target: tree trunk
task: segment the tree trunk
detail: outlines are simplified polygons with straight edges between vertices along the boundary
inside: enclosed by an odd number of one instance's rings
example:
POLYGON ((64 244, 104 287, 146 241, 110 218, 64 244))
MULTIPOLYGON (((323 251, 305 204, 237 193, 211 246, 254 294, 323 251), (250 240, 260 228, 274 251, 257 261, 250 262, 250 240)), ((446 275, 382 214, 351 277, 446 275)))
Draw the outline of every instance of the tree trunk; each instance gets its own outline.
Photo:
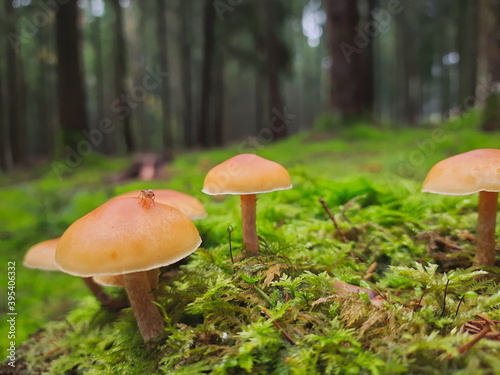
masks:
POLYGON ((224 60, 220 51, 216 54, 218 55, 215 61, 215 67, 214 98, 214 134, 215 146, 223 146, 224 142, 224 74, 224 60))
MULTIPOLYGON (((104 89, 103 57, 102 49, 101 26, 101 17, 96 16, 93 21, 92 34, 92 43, 94 50, 94 73, 96 77, 95 93, 96 111, 96 117, 94 121, 94 126, 98 126, 105 116, 104 89)), ((104 138, 100 148, 101 151, 109 155, 113 153, 112 140, 112 135, 104 134, 104 138)))
POLYGON ((78 28, 79 16, 79 9, 77 5, 77 1, 73 0, 64 5, 60 5, 56 16, 58 73, 59 120, 65 145, 70 147, 75 150, 78 142, 82 137, 82 133, 87 127, 87 118, 84 85, 84 74, 83 70, 80 37, 80 33, 78 28))
POLYGON ((487 57, 487 63, 490 79, 489 95, 486 100, 483 112, 482 127, 483 131, 494 131, 500 129, 500 1, 494 0, 488 0, 487 4, 489 11, 489 17, 480 21, 487 23, 488 42, 486 55, 487 57))
MULTIPOLYGON (((374 90, 375 86, 374 79, 374 56, 375 42, 373 39, 368 46, 362 50, 361 59, 363 79, 362 100, 363 114, 369 118, 373 117, 374 101, 374 90)), ((376 21, 373 16, 373 13, 377 6, 377 0, 367 0, 367 13, 365 21, 366 24, 370 24, 376 21)))
POLYGON ((331 110, 345 118, 357 115, 363 111, 362 84, 360 49, 356 46, 355 39, 356 32, 354 28, 358 25, 359 17, 356 1, 348 0, 327 0, 326 4, 327 18, 328 47, 332 62, 330 70, 330 76, 331 82, 329 103, 331 110))
POLYGON ((21 118, 20 109, 20 82, 18 69, 19 63, 18 57, 20 52, 20 44, 15 44, 14 38, 19 38, 16 28, 17 17, 12 5, 12 1, 4 1, 5 7, 6 28, 7 36, 6 40, 7 84, 7 94, 6 97, 8 130, 12 162, 15 164, 24 160, 26 155, 26 132, 21 118))
MULTIPOLYGON (((125 96, 128 91, 126 83, 127 75, 127 62, 126 41, 124 37, 124 32, 123 13, 119 0, 112 0, 111 3, 113 7, 115 16, 114 30, 115 38, 115 90, 116 98, 121 98, 125 96)), ((122 122, 126 149, 127 153, 131 153, 135 151, 136 147, 133 134, 131 119, 132 109, 128 100, 121 99, 119 106, 120 111, 118 113, 119 117, 122 122)))
MULTIPOLYGON (((171 123, 172 116, 171 115, 169 80, 163 80, 160 85, 162 113, 163 149, 168 152, 172 152, 173 142, 173 137, 171 123)), ((167 34, 167 30, 165 18, 165 0, 157 0, 157 12, 158 54, 159 65, 162 72, 168 72, 169 65, 168 62, 167 34)))
POLYGON ((458 5, 459 17, 458 22, 460 26, 458 28, 457 38, 458 52, 460 57, 459 66, 459 88, 458 103, 462 110, 466 110, 475 105, 475 94, 477 75, 477 58, 478 50, 477 46, 478 36, 478 3, 474 0, 460 0, 458 5))
POLYGON ((214 54, 215 32, 215 9, 212 0, 206 0, 204 8, 204 23, 203 28, 204 32, 202 73, 201 86, 201 104, 198 135, 198 142, 200 146, 207 147, 211 145, 210 128, 210 112, 212 85, 212 70, 214 54))
POLYGON ((180 51, 181 65, 182 95, 182 120, 184 139, 184 145, 189 148, 194 145, 195 141, 193 132, 194 132, 192 121, 192 103, 191 70, 191 45, 192 41, 189 18, 189 4, 184 0, 179 0, 181 23, 180 51))
POLYGON ((260 11, 264 18, 263 26, 264 32, 264 42, 266 53, 266 65, 265 67, 267 78, 269 101, 268 109, 271 117, 270 122, 270 126, 275 140, 284 139, 287 135, 287 124, 281 116, 274 117, 277 110, 281 114, 284 109, 283 100, 281 94, 281 86, 278 50, 278 39, 275 22, 276 16, 274 13, 274 1, 268 0, 260 0, 260 11))

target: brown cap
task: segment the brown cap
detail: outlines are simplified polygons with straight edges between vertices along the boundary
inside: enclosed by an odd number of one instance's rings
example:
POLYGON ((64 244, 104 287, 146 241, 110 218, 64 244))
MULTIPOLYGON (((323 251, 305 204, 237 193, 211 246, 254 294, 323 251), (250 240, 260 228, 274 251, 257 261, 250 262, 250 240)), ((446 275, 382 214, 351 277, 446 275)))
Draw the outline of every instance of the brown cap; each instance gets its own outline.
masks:
POLYGON ((437 163, 429 172, 423 184, 422 191, 427 192, 450 195, 464 195, 476 193, 482 191, 496 192, 500 191, 500 150, 496 149, 478 149, 453 156, 437 163))
MULTIPOLYGON (((198 220, 207 217, 207 213, 202 203, 196 198, 190 195, 170 189, 154 189, 153 191, 155 195, 155 202, 157 202, 171 206, 182 212, 192 220, 198 220)), ((141 193, 141 190, 135 190, 118 195, 112 199, 128 197, 139 197, 141 193)))
POLYGON ((237 195, 254 194, 289 189, 292 187, 290 180, 290 176, 287 170, 277 163, 253 154, 240 154, 229 159, 211 169, 205 177, 203 192, 210 195, 214 195, 233 194, 237 195))
POLYGON ((56 248, 60 238, 56 238, 41 242, 31 247, 27 252, 24 257, 23 265, 28 268, 38 269, 52 271, 59 270, 55 263, 55 258, 56 248))
POLYGON ((100 206, 75 222, 64 232, 57 247, 56 256, 56 263, 61 270, 72 275, 84 277, 99 275, 112 275, 144 271, 168 265, 186 257, 197 249, 202 241, 196 228, 186 215, 174 208, 160 203, 153 205, 142 207, 136 198, 124 198, 111 200, 100 206))

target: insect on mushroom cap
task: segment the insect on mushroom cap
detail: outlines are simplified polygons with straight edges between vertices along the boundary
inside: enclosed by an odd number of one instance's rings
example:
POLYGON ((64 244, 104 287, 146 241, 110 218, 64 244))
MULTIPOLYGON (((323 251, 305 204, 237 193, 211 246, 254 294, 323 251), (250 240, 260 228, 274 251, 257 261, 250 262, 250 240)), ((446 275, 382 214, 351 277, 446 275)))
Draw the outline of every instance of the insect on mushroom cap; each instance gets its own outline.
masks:
POLYGON ((427 192, 449 195, 466 195, 476 193, 480 191, 500 192, 500 150, 496 149, 477 149, 450 157, 439 162, 430 170, 423 184, 422 191, 427 192))
POLYGON ((86 277, 98 275, 112 275, 144 271, 171 264, 186 257, 197 249, 201 243, 201 239, 196 228, 186 215, 172 207, 158 203, 146 209, 137 204, 137 198, 125 198, 108 201, 72 224, 63 234, 57 247, 56 256, 56 263, 62 271, 77 276, 86 277))
MULTIPOLYGON (((198 220, 206 217, 207 213, 202 203, 196 198, 192 196, 175 190, 167 189, 156 189, 153 190, 155 197, 155 202, 165 204, 173 207, 184 213, 192 220, 198 220)), ((135 190, 115 196, 114 199, 129 197, 136 197, 140 196, 141 191, 135 190)))
POLYGON ((233 157, 216 166, 209 171, 205 178, 203 192, 210 195, 217 195, 230 194, 239 195, 254 194, 289 189, 292 187, 289 173, 284 167, 277 163, 253 154, 241 154, 233 157))

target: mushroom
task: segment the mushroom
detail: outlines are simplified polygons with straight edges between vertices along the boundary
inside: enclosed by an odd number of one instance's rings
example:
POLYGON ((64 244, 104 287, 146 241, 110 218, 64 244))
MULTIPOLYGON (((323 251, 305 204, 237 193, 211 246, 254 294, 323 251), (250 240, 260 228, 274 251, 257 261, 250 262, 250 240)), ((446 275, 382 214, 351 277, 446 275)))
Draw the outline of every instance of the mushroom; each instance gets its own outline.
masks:
MULTIPOLYGON (((165 204, 174 207, 188 216, 192 220, 198 220, 207 217, 207 213, 202 203, 196 198, 192 196, 175 190, 167 189, 154 189, 155 202, 165 204)), ((128 197, 140 197, 141 193, 141 190, 136 190, 128 192, 115 196, 113 199, 128 197)))
POLYGON ((450 195, 466 195, 479 192, 477 239, 477 247, 475 261, 478 265, 494 266, 496 253, 495 246, 495 229, 498 201, 498 193, 500 189, 500 149, 478 149, 453 156, 437 163, 429 172, 423 184, 422 192, 427 192, 450 195))
POLYGON ((164 321, 154 301, 147 275, 147 271, 168 265, 186 257, 197 249, 201 243, 201 239, 196 228, 186 215, 174 208, 160 203, 140 205, 135 198, 124 198, 108 201, 72 224, 61 237, 56 253, 56 263, 62 271, 78 276, 85 277, 100 275, 122 275, 126 291, 144 341, 149 341, 164 333, 164 321))
MULTIPOLYGON (((154 201, 160 203, 176 208, 187 216, 192 220, 199 220, 204 218, 208 215, 202 203, 196 198, 190 195, 170 189, 154 189, 154 201)), ((101 275, 92 277, 97 284, 107 286, 122 287, 124 286, 123 277, 120 275, 101 275)), ((160 273, 159 269, 148 271, 148 278, 150 283, 151 289, 155 289, 158 284, 158 280, 160 273)), ((137 198, 141 196, 142 190, 134 190, 115 196, 113 199, 133 197, 137 198)))
POLYGON ((205 177, 203 192, 210 195, 223 195, 227 194, 240 195, 241 200, 243 243, 244 248, 251 253, 255 254, 259 253, 259 246, 256 228, 256 194, 261 193, 289 189, 292 187, 290 180, 290 175, 286 169, 277 163, 253 154, 240 154, 229 159, 211 169, 205 177))
MULTIPOLYGON (((60 238, 55 238, 38 243, 30 248, 25 255, 23 265, 28 268, 50 271, 59 271, 59 269, 55 263, 55 255, 57 246, 60 238)), ((90 277, 84 277, 83 280, 87 286, 101 304, 102 307, 111 311, 116 311, 128 306, 128 301, 124 298, 115 298, 108 293, 90 277)))

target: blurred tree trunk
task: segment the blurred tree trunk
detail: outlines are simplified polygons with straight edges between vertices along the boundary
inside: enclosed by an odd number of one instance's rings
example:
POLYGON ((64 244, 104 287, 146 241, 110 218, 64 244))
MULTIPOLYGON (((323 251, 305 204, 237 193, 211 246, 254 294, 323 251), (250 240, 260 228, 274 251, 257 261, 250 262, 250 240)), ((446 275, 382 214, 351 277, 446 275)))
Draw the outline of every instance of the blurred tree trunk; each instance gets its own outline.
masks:
POLYGON ((223 146, 224 142, 224 96, 225 92, 224 87, 224 60, 222 56, 220 51, 217 53, 217 57, 215 61, 214 88, 214 116, 213 120, 214 124, 214 142, 215 146, 223 146))
POLYGON ((458 53, 460 57, 459 66, 459 84, 458 103, 463 110, 475 105, 475 95, 477 75, 478 31, 478 4, 476 0, 459 0, 458 7, 459 14, 458 23, 459 24, 457 36, 458 53))
POLYGON ((18 69, 19 64, 20 42, 16 45, 16 38, 19 38, 16 28, 17 16, 12 5, 12 1, 4 1, 5 8, 6 28, 7 36, 6 40, 7 86, 6 104, 7 106, 7 117, 9 133, 9 141, 12 157, 12 162, 15 164, 24 160, 26 156, 26 130, 22 121, 20 110, 20 95, 24 95, 25 93, 20 92, 21 84, 18 69))
POLYGON ((355 39, 356 33, 355 28, 359 22, 359 16, 356 1, 350 0, 327 0, 326 4, 327 20, 327 27, 328 47, 332 63, 330 70, 330 92, 329 105, 332 111, 336 112, 344 118, 358 115, 363 112, 362 80, 360 50, 355 43, 355 39))
POLYGON ((489 77, 489 94, 486 99, 482 117, 482 122, 481 126, 484 131, 494 131, 500 129, 500 1, 496 0, 483 0, 481 6, 485 7, 484 11, 480 14, 485 17, 480 20, 486 24, 485 31, 487 35, 486 37, 488 41, 486 54, 489 77))
MULTIPOLYGON (((0 52, 0 170, 5 172, 11 169, 11 153, 8 132, 8 123, 6 118, 5 107, 4 103, 6 103, 6 89, 4 86, 4 76, 5 72, 4 67, 4 53, 7 51, 3 49, 0 52)), ((0 34, 7 38, 7 32, 5 18, 5 8, 0 8, 0 34)))
POLYGON ((421 77, 419 64, 421 60, 421 42, 419 36, 419 7, 410 0, 405 0, 402 4, 405 10, 397 16, 397 28, 398 26, 397 38, 401 55, 401 67, 400 92, 402 103, 402 119, 406 125, 413 125, 417 123, 419 113, 421 108, 420 101, 420 83, 421 77), (407 47, 412 44, 412 48, 407 47))
POLYGON ((201 147, 209 147, 211 143, 210 130, 210 110, 212 87, 212 70, 214 55, 215 33, 215 9, 213 4, 213 0, 205 0, 203 30, 204 39, 203 44, 203 55, 201 87, 201 104, 198 134, 198 142, 201 147))
POLYGON ((184 0, 179 0, 180 14, 180 28, 181 33, 180 40, 181 77, 182 87, 182 120, 184 139, 184 145, 189 148, 194 145, 195 141, 193 132, 194 132, 192 121, 192 104, 191 59, 191 48, 192 38, 190 29, 191 25, 189 17, 190 13, 189 4, 184 0))
MULTIPOLYGON (((363 75, 362 80, 363 84, 362 93, 362 105, 364 114, 369 118, 373 117, 374 104, 374 92, 375 88, 374 77, 374 57, 375 41, 371 40, 370 45, 363 49, 361 54, 362 62, 362 73, 363 75)), ((365 24, 374 23, 373 13, 377 6, 377 0, 367 0, 367 14, 365 18, 365 24)))
POLYGON ((45 51, 46 53, 39 56, 38 67, 37 86, 36 90, 37 100, 37 123, 32 126, 36 126, 35 147, 35 154, 38 155, 49 156, 54 148, 53 133, 51 126, 49 113, 50 103, 49 105, 50 97, 48 90, 49 85, 47 77, 47 58, 46 54, 48 50, 48 35, 46 35, 46 28, 43 28, 38 31, 37 37, 38 49, 40 51, 45 51))
POLYGON ((268 98, 268 110, 273 117, 270 121, 270 125, 275 141, 287 137, 287 124, 282 116, 276 116, 275 112, 283 113, 284 107, 281 91, 280 68, 279 62, 280 56, 278 56, 280 49, 278 45, 277 27, 275 9, 275 1, 271 0, 260 0, 260 11, 264 18, 263 26, 264 31, 263 39, 266 52, 266 61, 265 70, 267 78, 269 100, 268 98))
MULTIPOLYGON (((162 114, 162 132, 163 149, 169 152, 172 152, 173 142, 173 137, 171 123, 172 118, 171 114, 169 80, 162 80, 160 87, 162 114)), ((165 0, 157 0, 157 12, 158 56, 159 64, 161 72, 169 72, 167 38, 167 30, 165 18, 165 0)))
POLYGON ((82 137, 82 131, 87 129, 87 118, 84 85, 84 78, 82 60, 80 34, 78 27, 79 15, 77 1, 70 1, 64 5, 60 5, 59 10, 56 15, 57 52, 58 60, 58 86, 59 108, 59 119, 63 136, 64 144, 76 150, 77 143, 82 137))
MULTIPOLYGON (((92 43, 94 51, 94 72, 96 79, 96 83, 95 88, 96 92, 95 96, 96 106, 96 116, 94 121, 94 125, 96 128, 105 117, 104 90, 104 81, 102 48, 101 25, 101 17, 95 17, 93 21, 92 34, 92 43)), ((108 134, 104 134, 104 138, 102 143, 99 150, 109 155, 114 153, 113 140, 112 136, 108 134)))
POLYGON ((437 35, 436 42, 436 49, 437 53, 436 57, 440 68, 440 112, 443 120, 448 119, 451 101, 450 98, 450 71, 449 66, 445 64, 445 55, 449 52, 448 37, 449 16, 450 16, 448 4, 445 1, 437 3, 438 9, 438 16, 436 22, 437 27, 436 30, 437 35))
MULTIPOLYGON (((114 10, 115 19, 114 26, 115 44, 114 42, 115 52, 115 94, 117 99, 125 96, 128 92, 126 83, 127 75, 127 62, 126 41, 124 35, 125 30, 123 20, 123 13, 119 0, 110 0, 114 10)), ((126 149, 127 153, 131 153, 136 150, 136 146, 133 135, 131 119, 132 109, 128 100, 121 99, 119 111, 119 117, 122 122, 126 149)))

